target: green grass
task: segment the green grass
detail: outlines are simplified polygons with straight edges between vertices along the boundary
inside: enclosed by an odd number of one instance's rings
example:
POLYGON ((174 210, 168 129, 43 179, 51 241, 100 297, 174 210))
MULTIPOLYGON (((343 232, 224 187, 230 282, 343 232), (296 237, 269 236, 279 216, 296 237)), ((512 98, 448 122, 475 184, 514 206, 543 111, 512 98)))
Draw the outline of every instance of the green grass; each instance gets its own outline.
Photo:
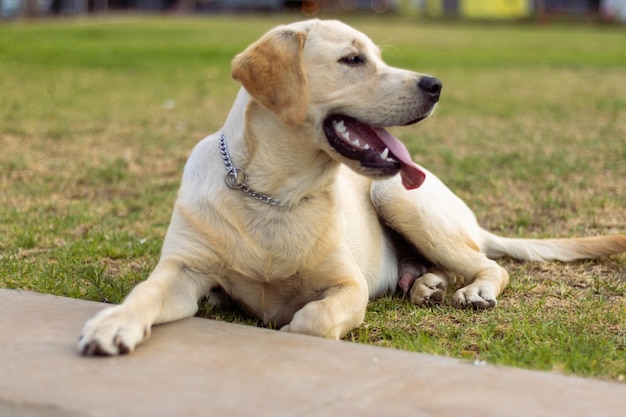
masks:
MULTIPOLYGON (((220 127, 239 87, 230 78, 230 59, 273 25, 295 19, 289 17, 192 19, 118 18, 0 25, 0 286, 116 303, 155 267, 185 160, 196 141, 220 127)), ((474 208, 482 224, 503 235, 541 237, 595 235, 626 232, 626 34, 621 27, 443 24, 361 17, 347 20, 381 44, 389 63, 438 76, 444 83, 443 98, 434 117, 421 124, 393 130, 410 146, 416 160, 434 171, 474 208)), ((626 255, 570 264, 502 262, 513 278, 495 310, 482 312, 454 310, 450 305, 418 309, 399 296, 388 296, 370 304, 365 323, 348 335, 347 340, 507 365, 622 381, 626 375, 626 255)), ((214 308, 202 303, 200 316, 259 325, 234 308, 214 308)))

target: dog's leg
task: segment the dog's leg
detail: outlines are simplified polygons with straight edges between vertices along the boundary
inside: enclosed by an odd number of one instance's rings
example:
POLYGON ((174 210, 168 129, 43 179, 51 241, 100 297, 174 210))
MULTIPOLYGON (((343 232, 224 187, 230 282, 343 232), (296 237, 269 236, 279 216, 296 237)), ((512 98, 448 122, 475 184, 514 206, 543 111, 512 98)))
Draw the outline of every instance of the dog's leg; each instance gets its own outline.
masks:
POLYGON ((496 299, 508 282, 508 273, 494 261, 489 259, 481 252, 477 242, 473 236, 473 231, 480 230, 473 215, 464 203, 435 178, 429 179, 420 189, 409 191, 404 189, 398 179, 394 179, 373 183, 371 191, 372 200, 383 221, 413 245, 431 262, 439 268, 436 272, 417 279, 414 284, 415 301, 423 303, 427 295, 431 300, 433 294, 447 286, 445 276, 449 274, 460 274, 469 285, 457 291, 453 298, 453 304, 458 307, 489 308, 496 306, 496 299))
POLYGON ((324 337, 334 339, 339 339, 352 329, 358 327, 364 318, 367 302, 367 291, 355 282, 348 282, 343 285, 331 288, 326 291, 322 299, 310 302, 295 313, 290 323, 284 326, 279 330, 324 337))
POLYGON ((123 354, 133 351, 136 346, 148 338, 153 324, 168 322, 191 316, 197 311, 197 300, 210 290, 211 280, 204 275, 186 268, 179 262, 163 258, 148 279, 135 287, 122 304, 103 310, 85 324, 78 345, 79 352, 85 355, 112 355, 123 354))
MULTIPOLYGON (((468 285, 456 291, 452 300, 453 305, 458 308, 468 307, 478 309, 485 309, 495 307, 497 303, 497 298, 508 283, 508 273, 494 261, 487 258, 485 254, 478 251, 476 246, 463 239, 459 241, 451 241, 446 239, 432 240, 425 240, 423 235, 417 236, 411 231, 406 231, 410 238, 420 248, 428 248, 424 251, 426 256, 440 267, 431 270, 416 280, 411 290, 411 301, 416 304, 439 303, 443 302, 445 290, 452 275, 456 273, 462 276, 468 285), (437 245, 439 241, 439 246, 434 248, 430 245, 437 245)), ((430 237, 436 239, 437 231, 430 229, 436 233, 430 237)))
MULTIPOLYGON (((279 330, 297 333, 325 337, 333 339, 340 339, 349 331, 359 326, 364 318, 369 296, 366 282, 356 264, 346 270, 346 260, 351 258, 349 251, 343 251, 343 256, 336 254, 341 263, 335 262, 334 268, 329 262, 316 268, 313 274, 313 278, 321 273, 326 276, 339 276, 332 280, 332 284, 324 290, 319 300, 311 301, 295 313, 290 323, 284 326, 279 330)), ((307 277, 302 277, 304 281, 307 277)))

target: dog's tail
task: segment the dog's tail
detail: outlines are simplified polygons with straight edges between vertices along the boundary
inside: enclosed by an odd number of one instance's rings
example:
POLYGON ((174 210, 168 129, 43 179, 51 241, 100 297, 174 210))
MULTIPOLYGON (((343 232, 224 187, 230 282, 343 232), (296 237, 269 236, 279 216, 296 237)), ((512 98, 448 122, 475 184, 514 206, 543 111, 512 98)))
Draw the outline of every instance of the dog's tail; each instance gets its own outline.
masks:
POLYGON ((556 239, 529 239, 501 237, 484 231, 484 245, 483 250, 489 258, 494 259, 505 256, 518 260, 533 261, 543 261, 556 260, 566 262, 583 259, 591 259, 626 252, 626 235, 618 235, 595 237, 556 239))

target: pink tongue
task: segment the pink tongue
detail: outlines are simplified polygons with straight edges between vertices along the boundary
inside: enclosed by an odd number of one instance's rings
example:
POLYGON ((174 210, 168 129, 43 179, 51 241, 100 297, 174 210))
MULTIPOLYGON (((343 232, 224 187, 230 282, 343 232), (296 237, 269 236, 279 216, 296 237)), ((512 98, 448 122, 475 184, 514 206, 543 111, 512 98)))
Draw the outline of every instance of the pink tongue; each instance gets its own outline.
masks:
POLYGON ((426 176, 424 172, 412 160, 410 154, 402 142, 398 139, 382 128, 372 128, 379 138, 389 150, 402 164, 400 174, 401 174, 403 186, 407 189, 414 189, 420 187, 425 180, 426 176))

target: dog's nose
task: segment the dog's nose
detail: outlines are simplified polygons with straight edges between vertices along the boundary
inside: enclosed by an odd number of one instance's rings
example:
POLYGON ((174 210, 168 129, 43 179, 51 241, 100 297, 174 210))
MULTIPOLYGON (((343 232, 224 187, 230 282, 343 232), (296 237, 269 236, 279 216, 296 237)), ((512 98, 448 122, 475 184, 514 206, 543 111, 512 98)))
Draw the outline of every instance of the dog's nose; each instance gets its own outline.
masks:
POLYGON ((424 76, 420 78, 418 83, 418 87, 422 90, 428 94, 433 102, 438 102, 439 98, 442 87, 442 83, 438 78, 428 76, 424 76))

